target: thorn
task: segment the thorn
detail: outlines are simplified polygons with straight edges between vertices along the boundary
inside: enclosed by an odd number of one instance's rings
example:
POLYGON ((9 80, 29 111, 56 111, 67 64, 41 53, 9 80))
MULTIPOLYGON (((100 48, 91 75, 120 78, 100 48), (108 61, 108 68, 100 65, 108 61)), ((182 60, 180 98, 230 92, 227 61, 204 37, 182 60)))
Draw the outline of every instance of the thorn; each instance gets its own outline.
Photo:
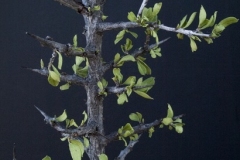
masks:
POLYGON ((50 117, 40 109, 36 106, 34 105, 35 108, 44 116, 44 120, 48 122, 51 121, 49 120, 53 118, 50 117))
POLYGON ((13 160, 16 160, 16 146, 14 142, 13 145, 13 160))

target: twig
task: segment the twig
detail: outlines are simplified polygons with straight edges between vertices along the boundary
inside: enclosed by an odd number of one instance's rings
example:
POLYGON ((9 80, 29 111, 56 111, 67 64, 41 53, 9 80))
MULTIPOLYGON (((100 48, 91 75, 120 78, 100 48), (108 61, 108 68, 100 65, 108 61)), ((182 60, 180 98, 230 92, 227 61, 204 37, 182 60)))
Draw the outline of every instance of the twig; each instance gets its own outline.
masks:
POLYGON ((48 115, 36 106, 35 107, 43 116, 44 118, 44 122, 45 120, 47 124, 51 124, 49 125, 58 131, 61 132, 62 136, 67 137, 75 137, 82 136, 90 134, 97 134, 95 133, 96 131, 96 124, 94 123, 89 123, 89 125, 82 127, 84 126, 81 126, 75 129, 69 129, 62 126, 56 121, 56 118, 48 116, 48 115))
POLYGON ((16 146, 14 142, 13 147, 13 160, 17 160, 16 157, 16 146))
POLYGON ((200 33, 197 31, 188 30, 180 28, 178 29, 171 27, 166 26, 162 24, 160 25, 154 25, 154 29, 155 27, 157 28, 168 31, 173 32, 184 34, 184 35, 189 36, 193 35, 194 36, 198 36, 203 38, 205 37, 209 38, 207 37, 211 37, 211 34, 208 34, 200 33))
POLYGON ((140 134, 138 137, 138 139, 131 141, 129 143, 124 150, 122 150, 117 158, 114 159, 116 160, 124 160, 128 153, 129 154, 131 152, 135 144, 138 143, 139 139, 141 136, 140 134))
MULTIPOLYGON (((64 74, 63 76, 63 73, 60 77, 60 81, 62 82, 66 82, 77 85, 84 85, 88 83, 88 80, 84 78, 78 76, 74 74, 75 75, 70 75, 64 74)), ((50 75, 49 74, 49 72, 47 68, 45 67, 42 69, 34 69, 23 66, 22 67, 22 68, 27 69, 40 74, 46 76, 50 75)))
MULTIPOLYGON (((164 118, 157 120, 156 120, 150 123, 146 124, 140 124, 136 126, 133 127, 134 131, 132 134, 141 133, 142 133, 149 130, 151 127, 155 127, 160 125, 163 119, 164 118)), ((115 132, 114 132, 106 136, 107 138, 107 143, 109 143, 117 139, 119 135, 117 131, 115 132)), ((173 117, 173 120, 175 120, 179 118, 181 118, 185 115, 183 114, 181 114, 181 115, 173 117)))
POLYGON ((134 51, 131 55, 135 57, 135 58, 140 55, 148 52, 152 49, 156 47, 170 39, 170 37, 167 38, 163 40, 158 42, 158 43, 150 45, 148 48, 143 47, 143 48, 139 50, 139 49, 134 51))
MULTIPOLYGON (((121 87, 116 86, 112 87, 106 87, 105 90, 107 93, 112 94, 120 94, 126 91, 127 90, 126 87, 121 87)), ((135 86, 131 88, 134 90, 136 90, 146 88, 152 87, 152 85, 148 85, 144 86, 135 86)), ((100 93, 100 88, 99 91, 100 93)))
POLYGON ((81 14, 87 14, 89 13, 88 9, 84 6, 82 2, 78 2, 75 0, 53 0, 59 2, 60 4, 70 8, 76 11, 81 14))
MULTIPOLYGON (((123 29, 134 28, 141 27, 140 24, 139 24, 135 22, 118 22, 114 23, 104 22, 99 24, 97 28, 99 32, 101 32, 116 29, 123 29)), ((157 28, 168 31, 173 32, 180 33, 189 36, 193 35, 194 36, 198 36, 203 38, 206 37, 211 37, 211 34, 208 34, 200 33, 197 31, 183 29, 181 28, 177 29, 173 27, 169 27, 162 24, 161 25, 153 24, 150 23, 149 25, 150 25, 157 29, 157 28)))
POLYGON ((148 0, 143 0, 143 1, 137 15, 138 18, 142 12, 144 8, 147 4, 148 0))
POLYGON ((73 48, 70 44, 63 44, 53 41, 48 35, 46 38, 42 38, 36 35, 32 34, 28 32, 25 33, 30 36, 40 42, 40 43, 43 47, 47 47, 53 49, 51 50, 56 50, 60 52, 61 54, 65 54, 67 56, 78 56, 91 58, 91 57, 95 56, 94 54, 85 52, 78 51, 73 48))

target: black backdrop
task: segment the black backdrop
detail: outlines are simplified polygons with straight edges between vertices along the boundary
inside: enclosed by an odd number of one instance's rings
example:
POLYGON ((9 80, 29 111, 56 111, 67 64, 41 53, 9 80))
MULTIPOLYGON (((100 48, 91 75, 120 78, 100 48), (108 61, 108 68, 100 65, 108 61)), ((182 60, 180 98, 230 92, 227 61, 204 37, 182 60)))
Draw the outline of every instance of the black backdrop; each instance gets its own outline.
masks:
MULTIPOLYGON (((240 111, 239 107, 240 89, 240 68, 239 53, 240 47, 239 24, 228 27, 219 39, 214 40, 213 44, 209 45, 204 42, 198 43, 199 48, 197 52, 191 53, 188 38, 181 41, 177 39, 175 34, 160 31, 159 35, 160 39, 172 36, 171 40, 162 45, 162 57, 147 63, 152 67, 153 74, 156 78, 156 86, 148 93, 156 99, 152 101, 146 100, 134 95, 129 98, 130 102, 123 106, 116 106, 116 96, 110 95, 105 100, 105 116, 106 133, 110 133, 128 122, 128 114, 137 111, 143 113, 146 123, 166 115, 167 103, 171 104, 176 114, 186 113, 185 121, 184 134, 178 134, 165 128, 156 130, 151 139, 147 138, 147 134, 143 136, 126 159, 149 159, 153 160, 162 159, 213 159, 240 159, 239 147, 240 143, 239 121, 240 111)), ((47 154, 54 160, 62 160, 71 159, 67 143, 59 140, 61 135, 44 123, 43 118, 32 105, 36 105, 50 115, 58 115, 62 113, 63 109, 67 109, 68 115, 78 122, 82 119, 81 113, 86 109, 85 102, 86 97, 82 88, 73 87, 69 90, 63 92, 49 85, 46 78, 21 68, 22 65, 35 68, 39 67, 39 61, 42 57, 46 64, 51 54, 51 50, 40 47, 39 43, 25 35, 25 30, 43 37, 49 35, 59 42, 65 43, 72 42, 73 34, 78 34, 81 47, 85 45, 84 38, 81 34, 83 27, 82 16, 77 14, 72 10, 62 6, 51 0, 35 0, 15 1, 1 0, 0 49, 1 47, 0 70, 1 79, 0 122, 1 126, 0 133, 0 159, 12 159, 12 143, 17 143, 17 160, 30 159, 41 159, 47 154)), ((166 25, 174 27, 186 13, 190 14, 194 11, 199 11, 200 5, 204 5, 209 16, 218 9, 218 21, 228 16, 239 16, 239 3, 235 1, 220 1, 215 0, 209 1, 205 0, 199 1, 169 1, 163 0, 163 6, 160 16, 161 21, 166 25)), ((142 1, 128 0, 120 1, 107 1, 104 10, 104 14, 109 16, 107 20, 115 22, 126 20, 127 12, 132 11, 137 12, 142 1)), ((113 44, 117 31, 111 31, 104 34, 103 55, 106 61, 111 59, 120 49, 113 44)), ((107 147, 106 152, 110 160, 118 155, 120 150, 124 148, 123 142, 114 142, 107 147)), ((64 59, 65 71, 70 71, 74 59, 64 59)), ((137 72, 135 65, 127 64, 128 69, 125 73, 129 75, 137 72)), ((138 48, 143 42, 143 34, 134 44, 138 48)), ((148 7, 159 1, 151 0, 148 7)), ((139 28, 138 33, 144 33, 139 28)), ((111 77, 111 71, 107 76, 111 77)))

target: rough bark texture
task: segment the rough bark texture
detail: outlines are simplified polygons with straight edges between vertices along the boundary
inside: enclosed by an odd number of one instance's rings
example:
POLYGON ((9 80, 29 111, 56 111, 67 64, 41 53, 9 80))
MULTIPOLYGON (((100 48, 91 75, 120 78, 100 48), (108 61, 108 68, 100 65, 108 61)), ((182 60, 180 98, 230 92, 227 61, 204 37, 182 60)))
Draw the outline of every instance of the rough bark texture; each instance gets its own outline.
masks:
POLYGON ((101 80, 103 72, 102 69, 103 68, 101 60, 102 42, 102 34, 97 31, 97 24, 101 21, 102 9, 102 0, 84 0, 83 3, 86 6, 94 7, 95 6, 100 5, 101 7, 100 11, 93 12, 90 16, 84 14, 85 26, 86 46, 85 51, 88 53, 92 53, 96 55, 89 59, 89 64, 88 77, 89 83, 85 87, 87 95, 87 103, 88 121, 87 125, 96 125, 96 131, 100 134, 93 134, 89 136, 90 140, 90 145, 87 151, 88 157, 89 155, 90 160, 97 160, 99 155, 105 151, 104 142, 102 135, 104 135, 103 116, 103 98, 98 96, 98 91, 97 82, 101 80))

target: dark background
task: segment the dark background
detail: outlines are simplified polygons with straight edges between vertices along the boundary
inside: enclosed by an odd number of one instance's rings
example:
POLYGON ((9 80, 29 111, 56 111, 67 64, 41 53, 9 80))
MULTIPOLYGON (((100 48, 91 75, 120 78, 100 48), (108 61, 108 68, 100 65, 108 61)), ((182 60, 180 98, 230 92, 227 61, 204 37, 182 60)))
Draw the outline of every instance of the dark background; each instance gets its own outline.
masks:
MULTIPOLYGON (((177 40, 176 34, 162 31, 158 32, 161 40, 171 35, 172 39, 161 46, 163 57, 146 62, 152 67, 153 74, 156 78, 156 86, 149 93, 155 100, 147 100, 133 94, 129 99, 130 102, 123 106, 116 105, 116 95, 109 95, 105 100, 105 116, 106 133, 116 130, 123 125, 129 122, 128 115, 137 111, 142 113, 147 123, 166 115, 167 103, 171 104, 176 115, 185 113, 184 122, 186 123, 183 134, 178 134, 174 131, 170 131, 166 128, 156 130, 151 139, 145 133, 126 159, 172 160, 181 159, 187 160, 198 159, 224 160, 228 159, 235 160, 240 159, 240 107, 240 59, 239 52, 240 48, 239 23, 226 29, 220 38, 216 39, 213 44, 209 45, 204 42, 198 43, 198 52, 191 53, 188 38, 177 40)), ((39 43, 24 34, 25 30, 43 37, 49 35, 59 42, 64 43, 72 43, 72 36, 78 33, 79 45, 85 47, 84 37, 81 33, 84 25, 81 15, 70 9, 62 6, 51 0, 35 0, 15 1, 1 0, 0 11, 0 38, 0 73, 1 77, 0 108, 0 159, 12 159, 12 144, 17 143, 17 160, 32 159, 41 159, 46 155, 51 156, 53 160, 62 160, 71 159, 67 142, 60 142, 60 134, 44 123, 43 118, 33 106, 36 105, 50 115, 58 115, 62 113, 63 109, 67 109, 68 115, 80 123, 83 117, 81 113, 86 109, 85 101, 86 97, 83 88, 73 87, 67 91, 62 91, 49 85, 46 78, 37 74, 20 68, 26 66, 39 69, 39 62, 41 58, 47 63, 51 55, 50 49, 40 47, 39 43)), ((226 17, 231 16, 240 17, 238 1, 201 0, 201 1, 184 0, 172 1, 163 0, 163 7, 159 17, 164 25, 175 27, 183 16, 199 10, 201 3, 205 8, 209 16, 218 10, 217 22, 226 17)), ((132 11, 137 13, 142 0, 122 0, 120 1, 107 1, 104 10, 104 14, 109 16, 107 21, 127 21, 127 12, 132 11)), ((111 59, 116 53, 120 51, 120 47, 112 43, 118 31, 111 31, 104 34, 103 55, 106 61, 111 59)), ((124 147, 123 142, 114 142, 107 147, 106 152, 110 159, 115 158, 124 147)), ((140 47, 144 40, 144 31, 138 28, 137 32, 143 35, 134 41, 135 47, 140 47)), ((128 68, 126 76, 136 74, 140 77, 134 65, 129 63, 125 66, 128 68)), ((64 58, 64 71, 70 71, 74 60, 64 58)), ((159 1, 151 0, 148 7, 159 1)), ((195 23, 191 26, 197 26, 198 17, 195 23)), ((111 78, 111 70, 107 76, 111 78)), ((206 30, 207 34, 212 30, 206 30)))

